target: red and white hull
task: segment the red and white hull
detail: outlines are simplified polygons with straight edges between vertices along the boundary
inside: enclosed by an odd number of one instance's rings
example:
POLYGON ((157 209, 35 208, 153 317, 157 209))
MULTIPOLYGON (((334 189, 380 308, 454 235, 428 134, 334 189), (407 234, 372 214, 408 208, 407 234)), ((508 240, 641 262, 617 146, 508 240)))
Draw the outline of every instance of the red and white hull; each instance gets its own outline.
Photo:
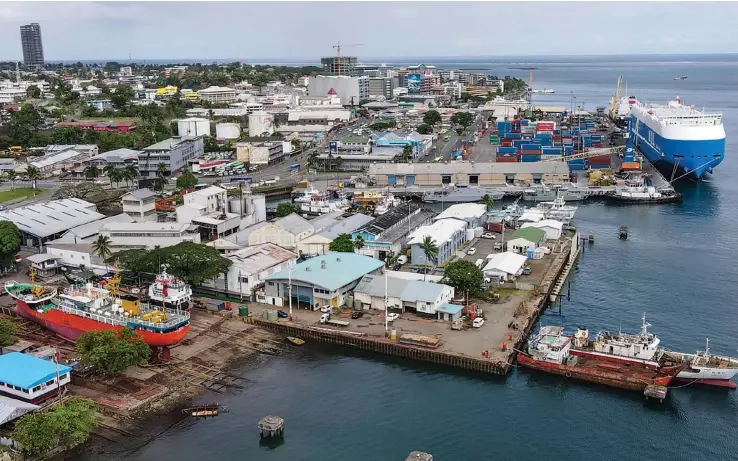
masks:
POLYGON ((609 362, 639 366, 655 370, 659 368, 660 366, 658 362, 651 360, 647 360, 630 357, 625 357, 589 350, 585 350, 572 347, 570 351, 571 355, 588 358, 607 361, 609 362))
MULTIPOLYGON (((122 330, 125 326, 106 324, 95 320, 66 313, 58 309, 49 309, 44 312, 39 312, 29 307, 25 301, 16 298, 16 313, 21 316, 42 326, 52 331, 63 339, 74 342, 84 333, 90 331, 101 331, 105 330, 116 331, 122 330)), ((141 329, 136 330, 142 337, 145 343, 152 347, 162 347, 175 345, 183 340, 189 328, 189 324, 185 324, 175 330, 166 332, 157 332, 141 329)))

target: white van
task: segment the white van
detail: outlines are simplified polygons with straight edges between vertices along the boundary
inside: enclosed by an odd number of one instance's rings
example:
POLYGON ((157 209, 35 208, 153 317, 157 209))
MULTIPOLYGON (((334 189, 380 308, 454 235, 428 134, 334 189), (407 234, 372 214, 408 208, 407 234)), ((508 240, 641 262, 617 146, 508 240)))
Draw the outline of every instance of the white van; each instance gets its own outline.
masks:
POLYGON ((398 263, 403 265, 407 263, 408 259, 406 255, 403 254, 403 255, 398 256, 397 261, 398 263))
POLYGON ((475 261, 475 265, 476 267, 481 269, 483 265, 484 261, 484 259, 478 259, 475 261))

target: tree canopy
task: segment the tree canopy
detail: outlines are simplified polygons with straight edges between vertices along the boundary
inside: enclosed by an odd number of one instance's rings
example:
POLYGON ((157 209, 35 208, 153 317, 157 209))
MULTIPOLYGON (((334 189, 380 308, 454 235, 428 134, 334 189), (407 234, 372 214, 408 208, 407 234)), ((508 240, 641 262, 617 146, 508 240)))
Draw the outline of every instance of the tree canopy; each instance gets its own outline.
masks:
POLYGON ((440 113, 436 110, 429 110, 424 113, 423 119, 423 123, 428 125, 433 126, 440 122, 441 122, 441 117, 440 113))
POLYGON ((0 318, 0 347, 5 347, 10 345, 14 343, 15 339, 13 335, 14 331, 14 325, 9 319, 0 318))
POLYGON ((49 411, 27 413, 18 420, 10 437, 21 445, 24 454, 38 457, 45 457, 54 447, 73 447, 87 440, 96 424, 94 404, 88 400, 77 397, 71 397, 63 405, 53 406, 49 411))
POLYGON ((21 233, 17 226, 12 221, 0 221, 0 266, 7 267, 12 265, 15 256, 20 249, 21 243, 21 233))
POLYGON ((433 128, 428 124, 422 123, 424 124, 419 125, 417 129, 418 134, 423 134, 425 135, 430 134, 433 132, 433 128))
POLYGON ((38 111, 30 104, 23 104, 19 110, 10 112, 9 129, 9 135, 13 142, 24 147, 30 146, 34 144, 34 139, 38 132, 39 128, 42 123, 42 118, 38 111))
POLYGON ((445 268, 443 282, 454 287, 457 293, 469 293, 470 296, 476 296, 482 293, 483 289, 484 277, 482 272, 473 262, 466 260, 459 260, 450 264, 445 268))
POLYGON ((176 186, 181 189, 189 189, 193 188, 197 185, 198 181, 197 177, 186 167, 182 172, 182 174, 177 178, 176 182, 176 186))
POLYGON ((470 112, 457 112, 452 115, 451 120, 452 124, 460 125, 464 130, 470 126, 474 119, 474 115, 470 112))
POLYGON ((169 272, 176 276, 181 278, 193 286, 200 285, 203 281, 213 279, 228 271, 232 261, 221 256, 219 252, 214 248, 206 245, 189 242, 182 242, 173 246, 149 250, 141 249, 126 250, 112 255, 107 261, 111 262, 117 260, 123 269, 135 273, 143 272, 155 274, 159 272, 161 264, 167 264, 169 272))
POLYGON ((277 205, 276 213, 277 217, 282 217, 290 215, 290 214, 299 212, 300 208, 295 204, 288 202, 282 202, 277 205))
POLYGON ((94 372, 100 376, 109 377, 119 375, 132 365, 142 364, 147 362, 150 356, 150 349, 140 334, 127 328, 115 332, 108 330, 86 332, 79 337, 76 343, 76 348, 82 359, 82 363, 94 366, 94 372))
POLYGON ((350 234, 344 233, 337 237, 330 243, 329 248, 331 251, 342 252, 354 252, 355 245, 350 234))
POLYGON ((29 85, 26 91, 27 97, 32 99, 36 99, 40 98, 42 93, 38 86, 34 85, 29 85))

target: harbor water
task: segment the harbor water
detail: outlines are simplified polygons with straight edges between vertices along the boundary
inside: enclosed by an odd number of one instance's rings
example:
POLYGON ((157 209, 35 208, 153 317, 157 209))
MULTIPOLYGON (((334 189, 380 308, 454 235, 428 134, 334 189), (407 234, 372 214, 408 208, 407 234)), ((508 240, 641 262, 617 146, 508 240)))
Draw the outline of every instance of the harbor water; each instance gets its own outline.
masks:
MULTIPOLYGON (((244 391, 199 397, 198 402, 217 400, 231 411, 208 421, 180 420, 163 429, 152 442, 111 444, 103 454, 91 449, 74 457, 88 461, 281 460, 402 460, 412 450, 431 452, 436 460, 495 460, 590 459, 595 452, 604 460, 721 460, 738 458, 738 392, 692 386, 672 389, 665 403, 647 402, 641 394, 584 384, 517 368, 504 380, 316 345, 308 345, 282 356, 262 358, 237 370, 254 383, 244 391), (268 413, 285 418, 285 439, 280 445, 260 446, 257 422, 268 413)), ((541 105, 570 105, 571 91, 590 109, 608 102, 620 73, 628 80, 628 92, 645 101, 664 102, 678 95, 688 103, 723 112, 728 140, 725 161, 702 184, 680 183, 676 188, 685 195, 682 203, 656 206, 625 206, 592 201, 581 205, 575 221, 582 235, 595 235, 596 243, 587 246, 573 277, 571 301, 563 301, 562 313, 550 308, 541 318, 544 323, 565 325, 571 332, 578 325, 586 325, 592 334, 602 329, 637 332, 643 312, 666 348, 687 352, 703 349, 708 336, 712 352, 738 356, 738 307, 733 286, 738 277, 738 150, 735 143, 738 138, 738 58, 714 58, 710 60, 690 58, 668 63, 586 61, 542 63, 536 74, 536 87, 556 89, 556 95, 534 95, 541 105), (629 227, 628 240, 617 239, 619 226, 629 227), (673 76, 688 75, 688 80, 674 81, 673 76)), ((511 64, 472 63, 496 75, 514 75, 511 64)))

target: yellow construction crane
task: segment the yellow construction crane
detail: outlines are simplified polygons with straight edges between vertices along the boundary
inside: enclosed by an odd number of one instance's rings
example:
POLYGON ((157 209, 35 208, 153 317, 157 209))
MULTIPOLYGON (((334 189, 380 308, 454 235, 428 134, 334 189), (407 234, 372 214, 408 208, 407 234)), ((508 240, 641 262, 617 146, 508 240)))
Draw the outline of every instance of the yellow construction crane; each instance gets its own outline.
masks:
POLYGON ((618 107, 620 102, 621 96, 621 90, 623 81, 623 77, 622 75, 618 77, 616 91, 611 100, 609 115, 612 120, 616 120, 618 115, 618 107))
POLYGON ((335 45, 333 45, 333 48, 336 49, 337 53, 337 58, 336 65, 337 75, 340 76, 341 74, 341 63, 340 65, 341 49, 344 47, 363 46, 363 44, 354 44, 342 45, 339 40, 339 42, 335 45))

